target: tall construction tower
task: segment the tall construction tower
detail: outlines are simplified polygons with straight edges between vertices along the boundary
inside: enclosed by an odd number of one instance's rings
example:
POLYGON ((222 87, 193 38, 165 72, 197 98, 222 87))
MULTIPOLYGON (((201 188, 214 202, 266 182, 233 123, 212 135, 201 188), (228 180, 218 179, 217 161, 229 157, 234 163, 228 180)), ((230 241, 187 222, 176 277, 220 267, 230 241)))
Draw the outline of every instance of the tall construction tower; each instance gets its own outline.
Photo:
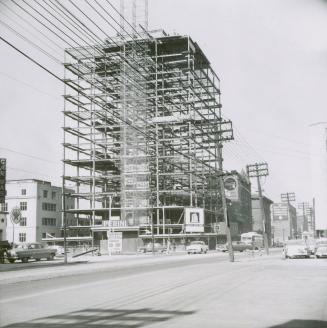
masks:
POLYGON ((65 94, 64 125, 64 180, 75 184, 76 209, 64 209, 68 213, 74 213, 78 218, 78 226, 70 228, 70 234, 76 233, 70 240, 91 240, 95 245, 108 238, 108 234, 116 233, 116 240, 123 237, 122 250, 135 250, 140 240, 148 241, 153 235, 160 243, 170 239, 180 245, 195 239, 203 239, 211 245, 217 239, 217 222, 224 220, 219 192, 221 172, 221 141, 230 139, 223 128, 220 98, 220 81, 201 48, 190 36, 168 35, 163 31, 147 32, 147 1, 121 1, 122 16, 121 32, 93 46, 66 49, 66 80, 73 90, 65 94), (131 20, 126 18, 130 12, 131 20))

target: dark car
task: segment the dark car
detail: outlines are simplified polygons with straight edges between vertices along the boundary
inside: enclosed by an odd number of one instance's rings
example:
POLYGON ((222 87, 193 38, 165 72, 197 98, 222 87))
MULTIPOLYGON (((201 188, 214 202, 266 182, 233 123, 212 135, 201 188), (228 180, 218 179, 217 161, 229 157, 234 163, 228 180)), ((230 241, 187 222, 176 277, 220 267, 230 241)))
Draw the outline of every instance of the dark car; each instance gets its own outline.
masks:
MULTIPOLYGON (((233 251, 237 251, 242 252, 246 250, 252 250, 253 248, 254 247, 250 244, 247 244, 243 242, 239 241, 233 241, 232 244, 233 251)), ((220 246, 215 249, 222 251, 223 252, 227 252, 228 250, 228 245, 226 244, 223 245, 218 245, 220 246)))

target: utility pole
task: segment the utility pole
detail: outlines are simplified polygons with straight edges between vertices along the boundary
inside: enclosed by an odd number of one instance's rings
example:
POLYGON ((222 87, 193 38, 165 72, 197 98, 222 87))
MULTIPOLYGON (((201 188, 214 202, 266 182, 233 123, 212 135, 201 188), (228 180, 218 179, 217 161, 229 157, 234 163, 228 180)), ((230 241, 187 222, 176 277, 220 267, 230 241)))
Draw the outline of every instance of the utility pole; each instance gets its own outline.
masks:
POLYGON ((290 225, 291 238, 293 238, 294 235, 293 230, 294 232, 294 227, 291 216, 290 209, 290 203, 291 201, 295 201, 295 193, 293 192, 289 192, 281 194, 281 201, 285 203, 287 203, 287 208, 288 218, 290 225))
MULTIPOLYGON (((317 237, 316 233, 315 218, 315 198, 313 198, 312 205, 312 223, 313 237, 315 238, 317 237)), ((319 239, 319 236, 318 237, 319 239)))
POLYGON ((222 203, 224 220, 225 221, 227 242, 230 262, 234 262, 234 254, 232 246, 232 241, 230 227, 230 221, 228 217, 226 197, 225 193, 223 167, 223 163, 222 150, 223 146, 222 142, 229 141, 234 139, 233 134, 232 121, 222 121, 218 123, 219 130, 217 132, 217 148, 218 166, 219 172, 218 178, 222 203))
POLYGON ((265 250, 267 255, 269 255, 269 251, 268 238, 266 228, 266 220, 263 201, 261 185, 260 181, 260 177, 267 176, 269 175, 268 170, 268 164, 266 163, 256 163, 251 165, 247 165, 247 174, 249 178, 256 178, 257 180, 258 191, 259 197, 260 210, 261 214, 262 224, 264 243, 265 250))
POLYGON ((302 209, 303 223, 302 228, 302 232, 305 230, 303 229, 309 225, 307 224, 306 223, 307 217, 306 212, 307 214, 307 210, 309 206, 308 202, 303 202, 298 204, 298 209, 302 209))

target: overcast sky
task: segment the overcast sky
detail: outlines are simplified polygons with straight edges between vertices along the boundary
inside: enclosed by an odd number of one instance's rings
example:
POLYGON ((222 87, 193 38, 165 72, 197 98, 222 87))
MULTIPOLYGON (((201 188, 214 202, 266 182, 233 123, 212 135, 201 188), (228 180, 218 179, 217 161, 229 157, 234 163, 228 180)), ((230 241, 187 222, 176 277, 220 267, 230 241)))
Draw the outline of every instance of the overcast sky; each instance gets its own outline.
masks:
MULTIPOLYGON (((149 29, 163 28, 169 33, 188 34, 200 45, 220 78, 224 116, 233 120, 237 138, 226 146, 225 165, 228 169, 241 168, 256 161, 268 161, 270 174, 264 184, 265 193, 275 201, 279 201, 279 194, 285 192, 295 192, 299 201, 311 200, 312 195, 310 191, 308 124, 319 121, 327 121, 326 91, 327 79, 327 1, 314 0, 149 0, 149 29)), ((62 151, 62 135, 63 85, 0 41, 0 127, 0 155, 8 159, 8 178, 39 178, 60 184, 62 151), (32 158, 14 152, 30 154, 32 158)), ((0 34, 10 38, 10 33, 1 27, 0 34)), ((63 69, 56 67, 56 71, 62 75, 63 69)), ((0 10, 0 15, 9 13, 0 10)))

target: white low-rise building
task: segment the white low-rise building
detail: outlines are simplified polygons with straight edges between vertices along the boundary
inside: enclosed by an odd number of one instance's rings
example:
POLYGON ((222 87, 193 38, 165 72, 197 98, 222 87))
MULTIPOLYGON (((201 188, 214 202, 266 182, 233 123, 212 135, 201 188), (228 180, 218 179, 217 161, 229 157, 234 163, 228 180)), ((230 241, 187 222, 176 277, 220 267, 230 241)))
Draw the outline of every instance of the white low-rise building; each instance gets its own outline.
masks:
MULTIPOLYGON (((50 182, 33 179, 24 179, 22 180, 9 180, 6 184, 6 201, 5 206, 10 216, 11 210, 15 207, 20 208, 22 217, 19 223, 14 224, 8 219, 6 230, 7 240, 10 242, 20 243, 25 242, 40 242, 45 238, 52 237, 61 237, 62 217, 62 187, 52 186, 50 182)), ((74 208, 74 199, 66 197, 66 208, 70 209, 74 208)))

